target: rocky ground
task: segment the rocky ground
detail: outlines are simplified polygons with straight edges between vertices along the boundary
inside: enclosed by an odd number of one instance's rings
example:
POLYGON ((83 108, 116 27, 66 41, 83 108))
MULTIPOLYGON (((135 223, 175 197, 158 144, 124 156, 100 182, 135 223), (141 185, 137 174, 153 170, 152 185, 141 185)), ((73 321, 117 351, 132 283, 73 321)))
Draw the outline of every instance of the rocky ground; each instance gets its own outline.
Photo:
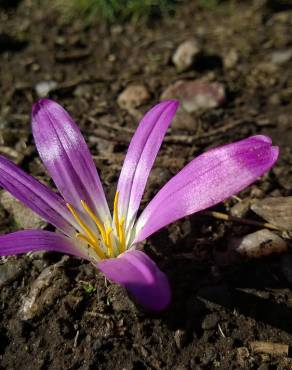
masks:
MULTIPOLYGON (((79 124, 91 150, 111 202, 126 148, 143 112, 161 99, 172 97, 181 100, 181 108, 164 143, 149 181, 143 204, 147 202, 167 180, 192 158, 211 147, 243 138, 256 133, 269 134, 282 151, 276 166, 255 184, 213 210, 229 215, 229 221, 217 219, 210 212, 193 216, 176 223, 156 234, 145 243, 145 250, 169 276, 173 291, 173 303, 164 314, 153 315, 136 306, 123 289, 106 281, 89 263, 55 253, 34 253, 17 257, 2 258, 0 266, 0 369, 42 370, 47 369, 122 369, 133 370, 156 369, 291 369, 292 321, 292 259, 290 238, 292 227, 292 8, 291 1, 224 1, 217 7, 201 7, 197 1, 181 2, 174 17, 152 21, 148 24, 105 25, 100 23, 88 25, 80 20, 66 21, 52 8, 38 5, 36 1, 24 0, 17 4, 0 0, 0 152, 46 183, 50 183, 35 149, 30 130, 30 111, 33 102, 44 96, 50 96, 66 107, 79 124)), ((1 190, 0 197, 0 234, 22 228, 52 228, 1 190)))

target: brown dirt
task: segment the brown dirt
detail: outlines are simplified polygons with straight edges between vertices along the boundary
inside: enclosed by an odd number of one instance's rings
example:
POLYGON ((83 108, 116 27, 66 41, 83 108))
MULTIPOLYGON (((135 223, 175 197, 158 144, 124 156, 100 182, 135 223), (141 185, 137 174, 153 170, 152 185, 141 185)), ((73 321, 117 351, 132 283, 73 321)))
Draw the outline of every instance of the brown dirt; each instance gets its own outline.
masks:
MULTIPOLYGON (((210 147, 258 133, 270 134, 281 149, 281 159, 273 170, 239 196, 243 199, 250 196, 291 195, 292 185, 292 60, 277 66, 268 60, 271 52, 292 47, 292 11, 288 6, 281 12, 273 8, 273 1, 223 2, 222 6, 212 11, 200 8, 195 1, 180 5, 174 17, 147 25, 85 25, 80 21, 65 23, 55 11, 28 0, 23 0, 16 8, 0 9, 0 85, 1 99, 0 129, 4 137, 0 150, 17 162, 27 171, 48 181, 33 145, 30 128, 30 108, 36 98, 35 85, 42 80, 56 80, 59 86, 49 95, 66 107, 80 125, 92 152, 111 201, 119 171, 130 137, 127 129, 136 127, 138 121, 118 106, 117 97, 124 87, 132 83, 145 83, 151 94, 151 100, 141 111, 156 103, 165 87, 177 79, 202 77, 222 82, 229 92, 226 103, 223 107, 193 116, 200 123, 190 132, 170 132, 169 139, 163 146, 148 184, 145 203, 166 180, 194 156, 210 147), (194 34, 202 39, 205 52, 202 61, 190 71, 178 75, 170 61, 174 48, 194 34), (233 48, 238 52, 239 61, 231 68, 224 67, 223 61, 233 48), (192 146, 175 141, 178 134, 197 137, 192 146), (118 130, 110 130, 110 125, 118 126, 118 130), (214 130, 214 135, 201 134, 214 130)), ((257 227, 219 221, 199 214, 172 225, 150 238, 145 245, 145 250, 169 276, 173 291, 173 303, 164 314, 153 315, 134 305, 122 288, 107 283, 94 267, 81 260, 70 258, 61 264, 51 286, 50 299, 45 300, 40 314, 30 320, 22 320, 19 309, 32 284, 44 268, 60 260, 60 254, 12 257, 3 261, 15 271, 0 292, 0 369, 125 369, 129 370, 158 369, 292 369, 291 357, 254 353, 250 348, 250 343, 257 340, 292 345, 292 298, 291 285, 283 271, 283 262, 290 254, 223 266, 218 263, 217 252, 224 250, 230 237, 256 231, 257 227), (86 289, 89 282, 94 289, 86 289)), ((13 218, 0 207, 0 233, 16 229, 13 218)), ((237 201, 231 199, 216 209, 227 210, 237 201)), ((249 218, 259 220, 252 213, 249 218)))

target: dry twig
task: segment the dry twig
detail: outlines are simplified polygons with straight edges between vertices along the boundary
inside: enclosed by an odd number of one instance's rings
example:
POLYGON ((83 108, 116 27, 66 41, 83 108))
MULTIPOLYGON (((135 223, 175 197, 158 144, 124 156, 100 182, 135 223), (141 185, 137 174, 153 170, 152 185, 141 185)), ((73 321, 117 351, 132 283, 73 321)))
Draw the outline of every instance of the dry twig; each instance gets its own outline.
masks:
POLYGON ((210 216, 214 218, 226 221, 233 222, 261 227, 262 228, 267 228, 273 230, 279 230, 279 228, 269 223, 263 223, 256 221, 242 218, 238 218, 230 215, 219 212, 213 211, 207 211, 202 213, 205 215, 210 216))

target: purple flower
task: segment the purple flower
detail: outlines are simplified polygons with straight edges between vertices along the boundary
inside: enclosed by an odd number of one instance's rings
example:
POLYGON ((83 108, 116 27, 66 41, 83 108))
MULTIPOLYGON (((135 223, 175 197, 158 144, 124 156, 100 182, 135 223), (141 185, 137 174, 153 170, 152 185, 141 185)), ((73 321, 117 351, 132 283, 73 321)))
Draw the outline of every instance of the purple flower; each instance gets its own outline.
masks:
POLYGON ((155 106, 144 116, 130 144, 119 179, 113 207, 113 215, 111 215, 97 171, 87 146, 78 128, 68 113, 59 104, 44 98, 34 105, 32 115, 32 126, 34 139, 41 158, 58 189, 61 196, 24 172, 5 157, 0 156, 0 185, 58 229, 58 233, 36 230, 19 231, 0 237, 0 255, 4 256, 38 250, 56 251, 84 258, 95 264, 109 279, 126 287, 139 303, 152 310, 159 311, 167 307, 171 299, 170 287, 167 277, 145 253, 135 249, 135 245, 165 226, 183 217, 210 207, 238 192, 253 182, 274 164, 278 156, 278 148, 272 146, 270 138, 260 135, 251 137, 241 141, 210 150, 193 160, 166 184, 155 196, 137 219, 137 213, 149 174, 165 134, 178 107, 178 101, 165 101, 155 106))

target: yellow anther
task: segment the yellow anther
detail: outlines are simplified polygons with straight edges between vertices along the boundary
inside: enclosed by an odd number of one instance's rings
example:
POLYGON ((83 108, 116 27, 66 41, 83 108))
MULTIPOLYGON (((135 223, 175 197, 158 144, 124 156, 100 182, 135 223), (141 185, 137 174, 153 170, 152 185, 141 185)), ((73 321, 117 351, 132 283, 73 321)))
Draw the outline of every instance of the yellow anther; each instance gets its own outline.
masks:
POLYGON ((84 241, 94 249, 97 254, 101 259, 105 259, 106 257, 104 253, 101 249, 97 241, 96 243, 92 243, 92 242, 89 238, 84 235, 80 233, 76 233, 76 237, 82 239, 84 241))
POLYGON ((70 211, 75 219, 88 236, 89 240, 93 243, 97 243, 97 239, 94 233, 85 223, 80 217, 76 211, 73 207, 73 206, 67 203, 67 207, 70 211))
POLYGON ((113 248, 111 237, 111 233, 113 229, 109 227, 108 229, 107 227, 106 234, 106 245, 108 249, 109 253, 110 258, 111 257, 114 257, 113 248))
POLYGON ((124 225, 125 221, 125 217, 123 217, 121 221, 119 219, 118 210, 119 192, 116 192, 114 200, 114 207, 113 214, 116 231, 118 235, 118 238, 120 246, 119 245, 120 252, 124 252, 125 250, 126 245, 125 238, 125 233, 123 225, 124 225))
POLYGON ((118 231, 120 244, 121 248, 121 252, 124 252, 125 250, 125 243, 126 245, 125 238, 125 234, 124 227, 125 217, 123 217, 121 221, 120 223, 119 221, 119 229, 118 231))
POLYGON ((102 224, 98 218, 87 204, 84 200, 81 200, 81 205, 82 205, 84 209, 95 223, 98 228, 104 242, 106 241, 106 234, 104 226, 102 224))
POLYGON ((101 236, 101 240, 98 234, 86 223, 82 219, 78 213, 72 205, 67 203, 67 207, 78 224, 83 231, 76 234, 76 237, 82 239, 89 246, 94 249, 99 258, 103 259, 108 257, 111 258, 115 257, 115 252, 114 248, 118 249, 116 252, 120 253, 124 252, 126 248, 125 223, 125 216, 120 221, 118 212, 119 192, 116 192, 114 202, 113 218, 114 224, 112 226, 112 220, 108 220, 105 224, 101 222, 84 200, 80 201, 83 208, 86 213, 95 224, 101 236), (111 235, 113 231, 117 234, 114 236, 111 235), (108 250, 106 252, 105 246, 108 250))

